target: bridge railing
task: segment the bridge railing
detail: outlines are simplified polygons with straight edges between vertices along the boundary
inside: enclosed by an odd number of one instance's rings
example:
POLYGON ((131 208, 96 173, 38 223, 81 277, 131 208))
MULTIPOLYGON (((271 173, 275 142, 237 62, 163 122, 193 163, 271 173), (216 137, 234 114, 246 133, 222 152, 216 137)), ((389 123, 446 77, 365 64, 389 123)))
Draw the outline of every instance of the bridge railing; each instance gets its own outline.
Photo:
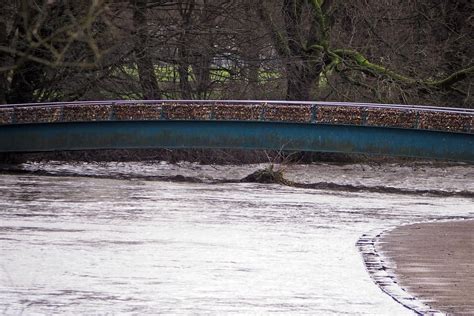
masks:
POLYGON ((41 106, 57 106, 92 105, 101 104, 105 105, 122 104, 134 105, 137 104, 151 104, 160 105, 168 103, 175 104, 235 104, 252 105, 256 104, 279 105, 309 105, 334 106, 357 107, 382 108, 403 109, 415 109, 439 112, 470 113, 474 113, 474 108, 439 107, 420 105, 411 105, 376 103, 352 102, 311 101, 294 101, 272 100, 106 100, 102 101, 79 101, 57 102, 22 103, 20 104, 0 104, 0 108, 36 107, 41 106))
POLYGON ((427 106, 388 104, 331 102, 268 101, 238 100, 143 100, 136 101, 117 100, 110 101, 79 101, 71 102, 15 104, 0 105, 0 125, 17 124, 105 121, 170 120, 202 120, 225 121, 264 121, 279 122, 371 126, 444 131, 467 133, 473 133, 474 121, 474 109, 458 108, 444 108, 427 106))

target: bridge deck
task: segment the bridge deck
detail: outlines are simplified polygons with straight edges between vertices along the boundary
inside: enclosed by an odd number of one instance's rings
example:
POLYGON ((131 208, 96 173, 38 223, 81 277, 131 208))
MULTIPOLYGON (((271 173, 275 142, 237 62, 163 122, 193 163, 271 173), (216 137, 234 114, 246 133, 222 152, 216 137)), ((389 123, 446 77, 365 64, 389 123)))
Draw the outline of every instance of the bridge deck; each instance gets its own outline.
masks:
POLYGON ((161 147, 262 148, 301 150, 355 152, 474 161, 474 109, 462 109, 359 103, 302 102, 255 101, 86 101, 80 102, 0 105, 0 152, 91 149, 96 148, 152 148, 161 147))

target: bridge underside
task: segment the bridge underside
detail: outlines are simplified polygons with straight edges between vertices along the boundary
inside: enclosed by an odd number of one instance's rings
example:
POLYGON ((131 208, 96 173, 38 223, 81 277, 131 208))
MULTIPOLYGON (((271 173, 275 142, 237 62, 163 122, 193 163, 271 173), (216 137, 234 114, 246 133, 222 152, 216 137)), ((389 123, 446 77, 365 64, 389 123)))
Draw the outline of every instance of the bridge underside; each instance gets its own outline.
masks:
POLYGON ((0 152, 32 152, 103 149, 144 148, 223 148, 246 149, 265 149, 299 151, 357 153, 467 161, 474 162, 474 146, 471 134, 378 127, 270 122, 195 121, 106 121, 102 122, 51 123, 0 126, 0 152))

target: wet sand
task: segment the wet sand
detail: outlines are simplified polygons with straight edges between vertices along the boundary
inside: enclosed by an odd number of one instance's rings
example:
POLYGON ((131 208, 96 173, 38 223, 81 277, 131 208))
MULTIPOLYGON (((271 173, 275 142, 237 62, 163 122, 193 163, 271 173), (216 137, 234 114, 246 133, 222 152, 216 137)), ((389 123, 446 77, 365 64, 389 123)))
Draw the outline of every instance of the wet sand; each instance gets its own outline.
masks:
POLYGON ((430 307, 451 314, 474 314, 474 219, 464 221, 427 223, 403 226, 386 233, 380 240, 378 247, 392 266, 401 287, 430 307))

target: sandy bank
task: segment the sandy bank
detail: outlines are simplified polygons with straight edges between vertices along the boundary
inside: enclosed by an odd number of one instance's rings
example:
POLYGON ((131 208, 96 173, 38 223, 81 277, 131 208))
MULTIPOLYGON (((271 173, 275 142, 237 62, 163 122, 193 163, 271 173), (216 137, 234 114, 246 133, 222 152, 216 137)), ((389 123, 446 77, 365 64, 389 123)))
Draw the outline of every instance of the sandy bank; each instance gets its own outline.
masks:
POLYGON ((395 274, 401 286, 420 300, 433 308, 452 314, 474 314, 474 220, 465 220, 467 221, 428 223, 411 225, 400 227, 383 235, 378 245, 382 253, 393 265, 395 274))

